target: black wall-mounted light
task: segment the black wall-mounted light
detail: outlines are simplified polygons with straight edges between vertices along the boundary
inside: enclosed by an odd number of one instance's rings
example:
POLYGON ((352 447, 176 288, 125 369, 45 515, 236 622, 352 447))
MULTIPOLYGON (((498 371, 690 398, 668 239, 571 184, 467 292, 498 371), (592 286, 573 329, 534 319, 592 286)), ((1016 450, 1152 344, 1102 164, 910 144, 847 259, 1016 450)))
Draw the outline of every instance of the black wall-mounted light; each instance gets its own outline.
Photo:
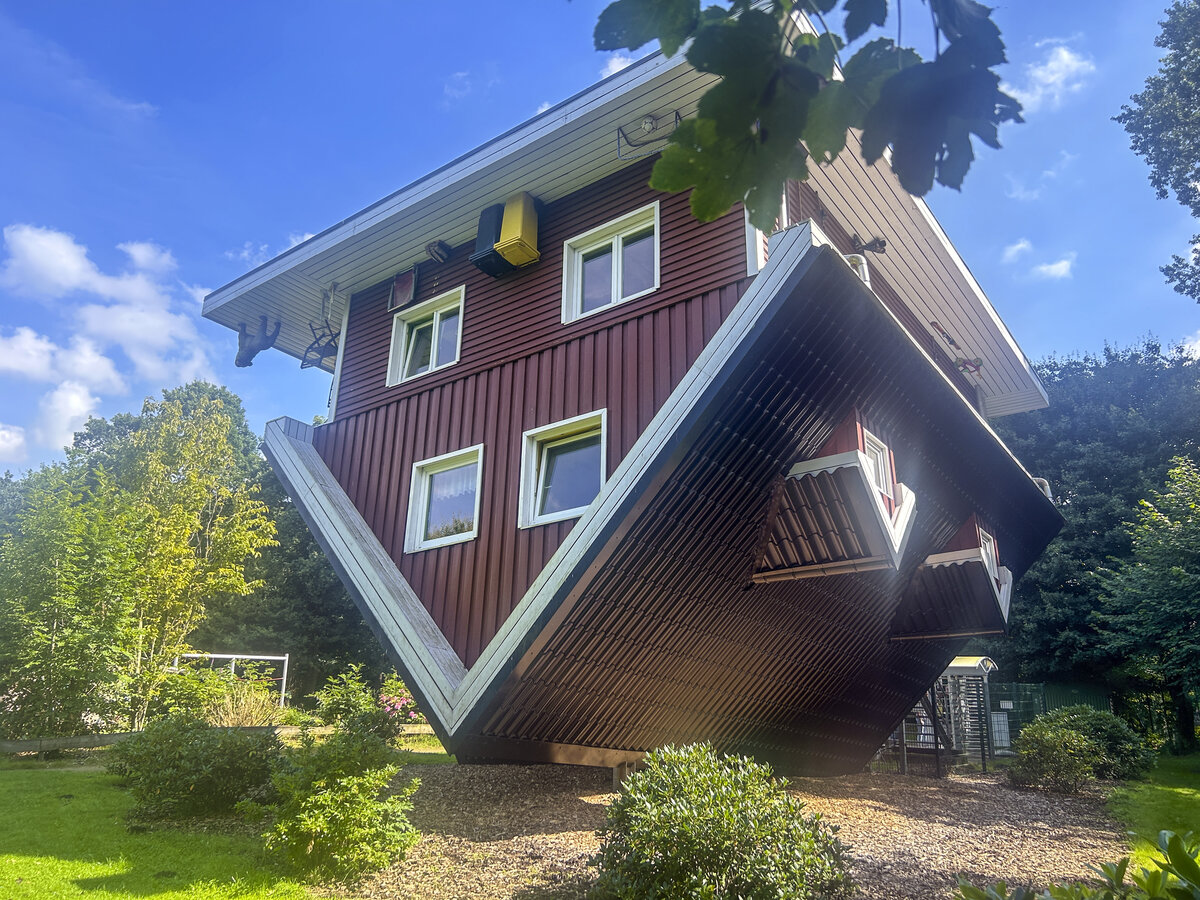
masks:
POLYGON ((886 240, 880 237, 872 238, 869 242, 865 242, 855 233, 852 238, 853 251, 860 254, 865 253, 877 253, 881 254, 886 253, 886 240))

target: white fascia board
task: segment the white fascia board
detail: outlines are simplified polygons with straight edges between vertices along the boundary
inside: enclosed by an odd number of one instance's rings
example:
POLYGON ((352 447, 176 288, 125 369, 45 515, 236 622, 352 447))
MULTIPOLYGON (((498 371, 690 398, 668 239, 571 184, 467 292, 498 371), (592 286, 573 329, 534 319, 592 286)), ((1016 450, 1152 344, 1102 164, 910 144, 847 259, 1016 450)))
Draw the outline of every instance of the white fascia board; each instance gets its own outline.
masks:
MULTIPOLYGON (((1023 373, 1030 381, 1032 389, 1041 400, 1040 407, 1049 406, 1049 398, 1044 386, 1024 353, 947 235, 939 222, 922 198, 913 196, 912 201, 933 235, 946 252, 970 292, 975 298, 989 323, 1023 369, 1023 373)), ((1028 399, 1031 392, 1025 392, 1022 397, 1028 399)), ((1023 410, 1031 409, 1028 405, 1023 405, 1023 410)))
POLYGON ((683 50, 669 58, 657 52, 635 63, 460 157, 283 253, 206 296, 202 315, 209 316, 226 303, 352 238, 357 234, 406 213, 426 199, 456 182, 468 179, 505 159, 520 156, 532 145, 557 131, 571 128, 577 121, 603 108, 615 99, 648 83, 663 74, 688 66, 683 50))

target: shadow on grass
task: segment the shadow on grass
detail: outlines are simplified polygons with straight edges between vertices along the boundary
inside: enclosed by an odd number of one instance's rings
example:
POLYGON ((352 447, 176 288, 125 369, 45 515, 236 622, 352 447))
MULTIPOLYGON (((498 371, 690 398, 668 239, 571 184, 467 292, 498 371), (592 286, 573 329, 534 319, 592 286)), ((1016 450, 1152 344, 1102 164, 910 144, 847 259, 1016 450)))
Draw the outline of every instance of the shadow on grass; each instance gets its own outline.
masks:
POLYGON ((107 892, 117 897, 192 898, 302 898, 311 896, 301 885, 273 871, 263 857, 260 841, 254 835, 225 833, 215 823, 210 830, 156 829, 132 833, 125 825, 130 800, 114 778, 100 772, 61 770, 11 770, 0 774, 0 894, 7 898, 34 898, 48 896, 83 896, 92 892, 107 892))

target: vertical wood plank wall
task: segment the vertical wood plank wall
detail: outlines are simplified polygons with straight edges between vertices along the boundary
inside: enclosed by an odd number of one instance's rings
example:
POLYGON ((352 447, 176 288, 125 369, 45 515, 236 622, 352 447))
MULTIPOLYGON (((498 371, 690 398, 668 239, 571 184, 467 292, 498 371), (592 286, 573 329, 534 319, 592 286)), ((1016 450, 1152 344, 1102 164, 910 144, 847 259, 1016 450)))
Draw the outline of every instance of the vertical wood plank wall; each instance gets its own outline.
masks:
POLYGON ((517 516, 521 441, 524 430, 607 407, 606 469, 611 474, 731 310, 747 285, 744 220, 740 208, 709 225, 692 220, 685 196, 662 195, 647 188, 649 163, 635 165, 542 210, 539 232, 541 261, 529 270, 495 280, 479 272, 467 261, 473 246, 457 247, 446 264, 421 267, 416 301, 465 284, 461 354, 458 364, 391 388, 385 381, 393 316, 387 312, 387 283, 352 298, 336 420, 316 430, 315 447, 467 666, 473 663, 575 523, 575 519, 519 530, 517 516), (560 321, 563 241, 656 199, 660 201, 661 249, 660 290, 564 326, 560 321), (476 540, 414 553, 402 551, 413 462, 478 443, 484 444, 479 534, 476 540))

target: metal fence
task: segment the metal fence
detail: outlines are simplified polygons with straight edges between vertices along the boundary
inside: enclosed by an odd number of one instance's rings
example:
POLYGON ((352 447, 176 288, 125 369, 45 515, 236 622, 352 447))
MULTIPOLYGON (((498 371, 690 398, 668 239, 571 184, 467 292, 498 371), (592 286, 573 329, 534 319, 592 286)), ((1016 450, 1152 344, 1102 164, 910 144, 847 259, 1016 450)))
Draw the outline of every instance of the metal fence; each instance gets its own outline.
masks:
POLYGON ((1013 743, 1023 727, 1044 712, 1064 706, 1084 704, 1105 710, 1111 710, 1109 695, 1102 689, 1086 685, 1060 685, 990 682, 984 677, 971 675, 943 675, 888 738, 869 764, 870 772, 883 773, 940 775, 956 769, 976 768, 986 772, 994 759, 1013 754, 1013 743))

